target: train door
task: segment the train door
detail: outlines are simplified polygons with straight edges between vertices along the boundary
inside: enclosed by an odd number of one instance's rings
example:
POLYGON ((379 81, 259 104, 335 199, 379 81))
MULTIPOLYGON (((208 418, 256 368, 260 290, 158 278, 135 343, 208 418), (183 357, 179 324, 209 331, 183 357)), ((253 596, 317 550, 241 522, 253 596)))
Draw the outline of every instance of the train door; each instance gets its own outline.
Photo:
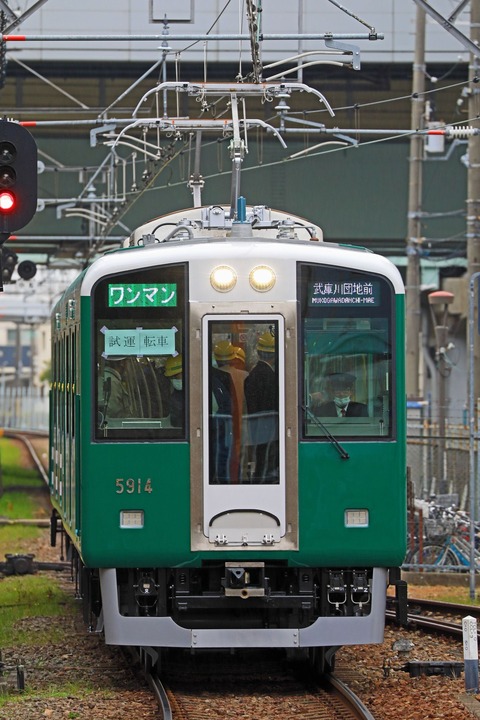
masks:
POLYGON ((285 473, 284 412, 285 400, 284 383, 284 322, 282 316, 242 315, 217 316, 208 315, 203 318, 202 338, 203 394, 203 502, 204 534, 211 543, 227 546, 273 545, 285 535, 285 473))

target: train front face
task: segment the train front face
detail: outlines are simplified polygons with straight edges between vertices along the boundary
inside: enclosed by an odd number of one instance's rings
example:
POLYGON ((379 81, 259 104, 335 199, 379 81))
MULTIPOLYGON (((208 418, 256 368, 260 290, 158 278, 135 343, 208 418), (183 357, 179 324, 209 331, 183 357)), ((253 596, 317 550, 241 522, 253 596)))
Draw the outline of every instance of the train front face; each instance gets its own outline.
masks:
POLYGON ((81 517, 81 547, 84 564, 99 571, 107 643, 183 647, 305 647, 380 642, 383 637, 387 569, 401 564, 405 550, 405 441, 403 288, 397 270, 387 261, 372 254, 319 243, 259 241, 243 232, 241 239, 181 243, 125 250, 105 256, 87 272, 82 289, 82 321, 83 402, 91 403, 92 412, 83 414, 81 517))

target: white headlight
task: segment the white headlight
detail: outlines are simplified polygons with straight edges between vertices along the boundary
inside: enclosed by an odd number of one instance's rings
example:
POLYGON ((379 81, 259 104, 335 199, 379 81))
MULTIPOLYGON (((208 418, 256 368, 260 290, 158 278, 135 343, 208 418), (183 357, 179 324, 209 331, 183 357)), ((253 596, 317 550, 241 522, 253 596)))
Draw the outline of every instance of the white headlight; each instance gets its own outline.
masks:
POLYGON ((265 292, 271 289, 275 285, 276 279, 275 272, 268 266, 263 265, 253 268, 249 276, 250 285, 253 289, 260 292, 265 292))
POLYGON ((211 273, 210 278, 211 285, 214 289, 220 292, 227 292, 233 289, 237 281, 237 276, 235 270, 229 266, 224 265, 216 267, 211 273))

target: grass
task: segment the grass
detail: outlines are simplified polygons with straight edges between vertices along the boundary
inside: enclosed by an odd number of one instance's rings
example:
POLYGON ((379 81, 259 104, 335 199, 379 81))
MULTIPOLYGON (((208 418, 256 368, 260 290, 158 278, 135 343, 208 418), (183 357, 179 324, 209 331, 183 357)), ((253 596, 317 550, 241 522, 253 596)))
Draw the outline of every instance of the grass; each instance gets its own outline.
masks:
POLYGON ((472 601, 469 591, 468 582, 467 578, 465 586, 446 586, 434 585, 430 586, 424 585, 416 585, 409 582, 408 589, 408 594, 409 598, 422 598, 447 602, 476 606, 480 605, 480 589, 477 585, 476 592, 476 597, 472 601))
MULTIPOLYGON (((40 648, 63 640, 69 624, 54 621, 61 618, 71 618, 78 610, 73 596, 59 588, 55 578, 40 573, 31 575, 0 577, 0 649, 40 648), (51 622, 44 619, 51 618, 51 622)), ((3 437, 0 441, 0 459, 4 491, 0 499, 0 516, 12 519, 37 517, 40 513, 36 496, 25 492, 12 491, 7 489, 20 486, 35 488, 43 485, 36 472, 19 468, 23 457, 19 448, 3 437)), ((31 541, 47 530, 31 526, 2 526, 0 530, 0 560, 7 553, 27 553, 31 547, 31 541)), ((58 686, 46 688, 40 692, 26 689, 21 695, 11 695, 8 691, 0 692, 0 708, 12 700, 19 702, 32 697, 48 698, 67 697, 72 694, 82 697, 94 691, 85 687, 85 682, 75 685, 59 682, 58 686)), ((73 720, 79 715, 73 711, 68 716, 73 720)))
POLYGON ((0 500, 0 515, 10 519, 26 518, 29 519, 34 517, 38 504, 36 500, 23 492, 13 492, 5 491, 0 500))
POLYGON ((473 600, 470 597, 468 588, 446 588, 444 601, 455 603, 478 606, 480 604, 479 591, 478 587, 476 590, 476 596, 473 600))
MULTIPOLYGON (((21 468, 22 454, 19 447, 6 438, 0 438, 0 459, 1 475, 0 488, 3 487, 3 494, 0 494, 0 516, 12 519, 26 518, 31 519, 41 515, 45 518, 45 513, 39 510, 38 501, 36 495, 14 490, 20 486, 35 489, 43 487, 43 481, 35 470, 21 468)), ((14 554, 28 552, 28 545, 31 541, 39 536, 40 532, 46 532, 32 526, 0 526, 0 560, 8 553, 14 554)))
POLYGON ((31 645, 42 645, 60 640, 64 635, 63 627, 52 623, 40 623, 36 625, 34 619, 48 617, 52 618, 70 616, 76 611, 73 597, 60 590, 50 576, 36 575, 30 575, 5 577, 0 583, 0 647, 31 645))
MULTIPOLYGON (((22 622, 37 617, 58 617, 73 612, 74 600, 60 589, 52 578, 41 574, 18 576, 8 576, 0 580, 0 647, 17 646, 29 643, 42 644, 55 641, 62 631, 53 623, 41 623, 35 630, 35 622, 22 622)), ((2 468, 4 493, 0 498, 0 516, 12 519, 24 518, 31 519, 38 515, 38 500, 25 492, 8 491, 8 486, 42 486, 35 471, 20 468, 22 458, 19 447, 3 437, 0 441, 0 460, 2 468)), ((35 526, 1 526, 0 539, 0 557, 4 557, 6 553, 28 553, 29 542, 45 532, 35 526)))
POLYGON ((43 487, 43 481, 39 476, 37 470, 21 468, 21 462, 22 454, 19 447, 6 438, 0 439, 0 458, 1 478, 0 485, 5 490, 12 486, 39 487, 43 487))
MULTIPOLYGON (((68 682, 63 684, 60 688, 56 686, 48 686, 42 691, 28 692, 28 688, 20 695, 2 695, 0 690, 0 709, 8 702, 20 703, 26 700, 33 699, 37 700, 42 699, 44 700, 73 698, 84 699, 93 694, 97 699, 100 695, 105 700, 114 697, 112 691, 106 688, 101 690, 94 686, 88 686, 83 678, 76 683, 68 682)), ((64 713, 64 718, 72 720, 83 718, 83 714, 77 711, 72 710, 64 713)), ((0 715, 0 720, 7 716, 0 715)))
MULTIPOLYGON (((6 553, 10 553, 15 554, 29 552, 29 546, 33 540, 39 537, 40 533, 45 533, 46 531, 34 526, 10 525, 0 526, 0 561, 2 561, 6 553)), ((5 517, 11 519, 16 519, 23 518, 30 519, 39 515, 37 500, 32 497, 20 492, 5 492, 0 498, 0 517, 5 517)))

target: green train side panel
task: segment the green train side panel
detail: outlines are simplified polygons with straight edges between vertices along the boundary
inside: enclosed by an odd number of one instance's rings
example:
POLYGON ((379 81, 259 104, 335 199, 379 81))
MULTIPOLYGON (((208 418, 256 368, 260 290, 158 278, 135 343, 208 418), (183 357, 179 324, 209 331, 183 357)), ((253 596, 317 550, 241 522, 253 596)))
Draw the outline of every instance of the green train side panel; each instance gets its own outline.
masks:
POLYGON ((150 443, 126 444, 118 443, 93 443, 85 446, 82 461, 82 514, 81 543, 83 560, 89 567, 143 567, 182 564, 190 554, 190 468, 189 446, 185 443, 166 444, 150 443), (120 511, 143 511, 144 515, 144 528, 120 527, 120 511))
MULTIPOLYGON (((287 560, 291 565, 310 566, 392 566, 402 564, 406 545, 406 479, 404 442, 341 442, 350 454, 350 460, 342 460, 328 441, 299 443, 299 550, 294 552, 255 550, 235 550, 192 553, 190 549, 190 449, 188 443, 92 443, 85 439, 91 437, 90 414, 92 349, 89 323, 83 323, 81 348, 82 380, 82 397, 81 428, 84 441, 79 464, 81 473, 79 538, 83 560, 89 567, 146 567, 199 566, 203 559, 232 559, 287 560), (365 528, 345 528, 346 509, 368 509, 369 525, 365 528), (144 528, 120 528, 121 510, 144 511, 144 528), (132 492, 127 491, 127 480, 133 480, 132 492), (149 479, 152 492, 144 490, 149 479)), ((397 387, 398 417, 398 438, 405 437, 404 387, 397 387)), ((403 297, 397 304, 398 338, 403 334, 403 297)), ((404 375, 401 341, 397 347, 397 372, 399 380, 404 375)), ((82 316, 89 317, 90 301, 82 297, 82 316)))
MULTIPOLYGON (((91 445, 84 459, 82 502, 90 511, 83 514, 82 539, 82 555, 86 564, 93 567, 132 567, 198 565, 201 558, 224 557, 226 553, 215 551, 193 555, 190 550, 190 506, 189 445, 183 444, 91 445), (121 510, 144 511, 144 528, 120 528, 121 510), (145 483, 150 480, 152 492, 144 492, 145 483), (131 480, 132 493, 127 491, 127 480, 131 480)), ((300 499, 299 508, 300 548, 298 552, 280 554, 296 565, 353 566, 387 566, 400 564, 404 558, 406 541, 404 462, 401 446, 391 443, 368 444, 344 443, 351 456, 349 460, 342 460, 329 443, 303 443, 300 448, 300 499), (345 513, 346 509, 367 509, 369 513, 369 526, 365 528, 345 528, 345 513)), ((251 551, 228 551, 229 556, 247 558, 272 558, 272 554, 258 549, 251 551)))
POLYGON ((302 561, 308 564, 334 566, 394 566, 402 563, 406 549, 406 482, 405 461, 403 447, 395 443, 341 443, 351 457, 347 460, 341 459, 334 447, 328 442, 316 443, 301 443, 299 450, 299 468, 300 546, 302 561), (369 518, 368 527, 345 527, 345 510, 368 510, 369 518))
POLYGON ((80 465, 80 512, 81 518, 80 539, 81 557, 88 567, 143 567, 182 564, 190 554, 190 451, 188 443, 156 443, 92 442, 91 413, 93 354, 91 327, 91 298, 81 297, 82 322, 81 333, 82 399, 81 418, 82 443, 80 465), (120 528, 120 511, 139 511, 144 511, 144 528, 120 528))

